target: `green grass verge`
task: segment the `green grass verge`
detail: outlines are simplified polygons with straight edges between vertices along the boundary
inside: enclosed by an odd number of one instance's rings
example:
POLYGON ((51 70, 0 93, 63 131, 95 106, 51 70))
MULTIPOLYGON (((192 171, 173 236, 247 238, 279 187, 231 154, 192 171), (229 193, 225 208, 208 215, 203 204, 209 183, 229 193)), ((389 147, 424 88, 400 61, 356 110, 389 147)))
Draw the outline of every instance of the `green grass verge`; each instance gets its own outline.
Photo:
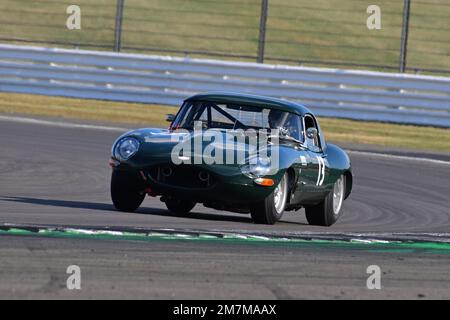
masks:
POLYGON ((166 113, 177 113, 178 107, 155 105, 128 103, 94 100, 77 99, 24 94, 0 93, 0 112, 18 114, 54 117, 64 119, 76 119, 127 124, 140 125, 167 126, 165 119, 166 113))
MULTIPOLYGON (((354 63, 398 66, 401 34, 403 1, 379 0, 374 3, 381 8, 381 30, 368 30, 366 23, 368 16, 366 10, 371 2, 354 0, 278 0, 269 2, 265 50, 268 62, 278 62, 282 59, 355 62, 354 63)), ((229 0, 221 1, 199 0, 125 0, 122 39, 123 51, 155 52, 165 54, 176 54, 172 51, 205 51, 231 55, 241 55, 253 57, 257 55, 261 0, 229 0)), ((0 39, 24 39, 37 43, 66 42, 83 45, 88 49, 113 50, 116 1, 106 0, 78 0, 73 2, 60 0, 2 0, 0 15, 0 39), (81 30, 67 30, 66 25, 66 7, 72 3, 81 7, 81 30)), ((450 69, 450 55, 449 26, 450 6, 447 0, 432 0, 428 1, 412 1, 408 47, 408 67, 450 69)))
MULTIPOLYGON (((172 106, 127 103, 54 97, 34 95, 6 93, 0 93, 0 113, 15 114, 34 116, 47 116, 65 119, 72 119, 96 121, 128 124, 129 127, 138 126, 167 126, 165 119, 166 113, 175 113, 179 108, 172 106)), ((450 153, 450 129, 391 124, 372 122, 364 122, 340 119, 321 118, 320 123, 327 140, 339 143, 349 143, 373 145, 394 148, 444 152, 450 153)))

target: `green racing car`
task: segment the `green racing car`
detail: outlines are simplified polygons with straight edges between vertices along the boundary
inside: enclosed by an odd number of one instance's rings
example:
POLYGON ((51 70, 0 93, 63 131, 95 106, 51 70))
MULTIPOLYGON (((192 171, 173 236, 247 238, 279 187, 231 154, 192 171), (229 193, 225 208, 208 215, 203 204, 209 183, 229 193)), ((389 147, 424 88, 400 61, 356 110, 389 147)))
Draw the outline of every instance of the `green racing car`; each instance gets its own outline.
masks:
POLYGON ((131 212, 137 210, 147 195, 160 198, 171 212, 180 215, 187 215, 199 202, 208 208, 250 214, 255 223, 273 224, 280 220, 284 212, 304 208, 308 223, 314 225, 329 226, 335 223, 342 214, 344 200, 351 194, 353 178, 349 156, 338 146, 326 143, 324 135, 315 117, 310 110, 300 104, 284 100, 246 94, 220 92, 194 95, 186 99, 176 115, 168 115, 169 129, 153 128, 138 129, 124 134, 113 143, 110 164, 112 168, 111 195, 114 206, 119 210, 131 212))

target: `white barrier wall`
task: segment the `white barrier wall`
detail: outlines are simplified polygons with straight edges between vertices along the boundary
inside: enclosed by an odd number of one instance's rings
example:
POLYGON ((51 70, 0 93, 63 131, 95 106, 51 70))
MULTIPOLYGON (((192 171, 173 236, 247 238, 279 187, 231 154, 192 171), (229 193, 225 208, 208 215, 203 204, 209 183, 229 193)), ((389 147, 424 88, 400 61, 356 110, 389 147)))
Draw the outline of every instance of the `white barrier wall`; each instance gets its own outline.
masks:
POLYGON ((0 91, 27 93, 122 101, 165 104, 180 104, 183 99, 195 93, 210 91, 234 91, 265 95, 301 102, 321 116, 450 127, 450 78, 416 75, 301 67, 170 57, 152 56, 118 53, 59 49, 6 45, 0 45, 0 91))

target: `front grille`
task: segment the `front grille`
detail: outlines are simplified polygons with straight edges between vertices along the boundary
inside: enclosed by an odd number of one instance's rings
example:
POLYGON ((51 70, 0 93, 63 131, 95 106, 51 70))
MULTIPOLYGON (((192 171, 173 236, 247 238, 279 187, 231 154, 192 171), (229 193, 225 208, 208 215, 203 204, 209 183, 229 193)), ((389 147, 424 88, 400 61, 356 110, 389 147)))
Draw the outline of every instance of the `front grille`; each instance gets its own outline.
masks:
POLYGON ((214 185, 217 180, 214 175, 210 172, 206 170, 198 168, 194 166, 186 165, 180 164, 182 165, 156 165, 151 167, 148 172, 153 180, 163 184, 176 186, 180 187, 197 188, 208 188, 214 185))

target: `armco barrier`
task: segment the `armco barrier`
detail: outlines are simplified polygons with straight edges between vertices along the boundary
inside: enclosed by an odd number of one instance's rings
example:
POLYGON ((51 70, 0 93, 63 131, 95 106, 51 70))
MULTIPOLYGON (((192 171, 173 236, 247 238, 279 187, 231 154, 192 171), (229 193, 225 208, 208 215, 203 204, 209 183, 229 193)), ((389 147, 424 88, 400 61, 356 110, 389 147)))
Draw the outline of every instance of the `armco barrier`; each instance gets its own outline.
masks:
POLYGON ((278 97, 300 102, 307 106, 320 116, 450 127, 450 78, 416 75, 287 66, 172 57, 75 50, 58 49, 24 46, 0 45, 0 91, 28 93, 132 102, 167 104, 180 104, 183 99, 194 93, 210 91, 236 91, 278 97))

